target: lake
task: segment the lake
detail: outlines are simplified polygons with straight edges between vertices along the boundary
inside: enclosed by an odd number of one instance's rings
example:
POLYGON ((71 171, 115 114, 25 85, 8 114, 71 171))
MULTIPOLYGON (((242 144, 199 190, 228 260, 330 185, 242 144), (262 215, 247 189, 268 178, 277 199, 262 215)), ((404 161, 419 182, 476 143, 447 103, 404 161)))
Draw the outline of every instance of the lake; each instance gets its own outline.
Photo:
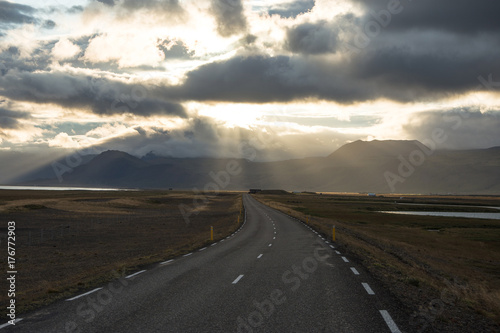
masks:
POLYGON ((380 211, 383 213, 395 214, 408 215, 431 216, 457 217, 469 218, 486 219, 496 219, 500 220, 500 213, 491 213, 469 212, 444 212, 412 211, 380 211))

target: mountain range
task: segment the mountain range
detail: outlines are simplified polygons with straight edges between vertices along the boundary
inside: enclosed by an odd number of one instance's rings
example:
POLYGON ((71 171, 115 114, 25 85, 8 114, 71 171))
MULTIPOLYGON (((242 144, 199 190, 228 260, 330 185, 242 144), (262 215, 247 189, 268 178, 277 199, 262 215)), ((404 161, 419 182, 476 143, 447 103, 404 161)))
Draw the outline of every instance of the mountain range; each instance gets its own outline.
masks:
POLYGON ((80 160, 62 159, 16 179, 15 184, 53 186, 75 186, 155 189, 238 190, 253 188, 266 189, 284 189, 294 191, 350 192, 446 194, 500 194, 500 147, 470 150, 433 150, 417 141, 356 141, 343 146, 328 156, 272 162, 256 162, 246 159, 186 158, 173 158, 157 156, 151 153, 141 158, 118 151, 107 151, 100 154, 83 156, 80 160))

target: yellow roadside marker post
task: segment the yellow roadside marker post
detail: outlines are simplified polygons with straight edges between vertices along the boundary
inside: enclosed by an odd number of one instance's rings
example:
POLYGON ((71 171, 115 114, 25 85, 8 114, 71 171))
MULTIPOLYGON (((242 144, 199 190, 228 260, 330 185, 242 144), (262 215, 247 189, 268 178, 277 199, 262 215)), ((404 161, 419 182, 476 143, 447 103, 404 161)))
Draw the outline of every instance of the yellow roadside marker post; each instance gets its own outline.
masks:
POLYGON ((336 230, 335 226, 333 226, 332 231, 332 241, 334 241, 335 243, 336 237, 336 230))
POLYGON ((215 240, 214 239, 213 234, 213 226, 211 226, 211 241, 215 240))

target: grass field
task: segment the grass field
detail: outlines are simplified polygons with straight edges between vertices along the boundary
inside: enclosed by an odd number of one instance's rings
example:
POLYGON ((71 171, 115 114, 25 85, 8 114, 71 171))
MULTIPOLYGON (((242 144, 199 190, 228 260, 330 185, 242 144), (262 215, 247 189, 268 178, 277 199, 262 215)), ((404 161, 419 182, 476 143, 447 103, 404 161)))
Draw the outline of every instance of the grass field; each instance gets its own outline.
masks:
MULTIPOLYGON (((0 238, 4 251, 4 263, 7 257, 6 238, 8 221, 16 221, 16 235, 17 285, 16 300, 19 311, 27 311, 83 290, 98 286, 109 280, 129 273, 153 263, 172 258, 204 246, 210 242, 210 226, 214 227, 214 240, 224 238, 238 228, 238 217, 242 203, 240 193, 222 193, 218 195, 207 195, 205 200, 193 201, 195 194, 188 192, 149 192, 145 191, 125 192, 98 192, 76 191, 66 192, 44 191, 0 191, 0 220, 3 226, 0 230, 0 238), (195 208, 187 224, 178 206, 195 208)), ((7 292, 0 294, 0 305, 3 309, 7 302, 7 292)), ((2 279, 1 290, 8 290, 6 280, 2 279)))
POLYGON ((307 194, 257 194, 255 198, 273 207, 310 223, 317 230, 331 239, 333 224, 336 228, 336 242, 343 252, 353 256, 390 289, 406 306, 409 313, 409 320, 417 332, 431 331, 442 332, 499 332, 500 314, 500 220, 486 220, 459 218, 384 214, 377 211, 410 210, 465 211, 488 212, 493 210, 485 208, 448 206, 450 205, 471 206, 500 206, 500 197, 473 197, 407 196, 369 197, 365 195, 307 194), (432 207, 413 205, 401 205, 401 203, 432 204, 432 207))

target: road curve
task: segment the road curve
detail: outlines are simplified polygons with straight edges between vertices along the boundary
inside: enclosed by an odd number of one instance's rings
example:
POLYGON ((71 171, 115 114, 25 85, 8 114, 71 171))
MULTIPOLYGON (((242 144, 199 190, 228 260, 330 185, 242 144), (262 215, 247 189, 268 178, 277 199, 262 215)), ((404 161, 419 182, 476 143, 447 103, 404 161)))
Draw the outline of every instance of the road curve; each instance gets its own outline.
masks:
POLYGON ((398 309, 397 303, 362 268, 336 249, 335 245, 325 240, 302 223, 258 202, 249 195, 244 195, 246 222, 239 231, 223 241, 170 261, 159 263, 148 269, 114 281, 104 286, 81 294, 26 315, 14 326, 4 326, 0 332, 100 332, 329 332, 399 332, 405 330, 408 319, 398 309))

